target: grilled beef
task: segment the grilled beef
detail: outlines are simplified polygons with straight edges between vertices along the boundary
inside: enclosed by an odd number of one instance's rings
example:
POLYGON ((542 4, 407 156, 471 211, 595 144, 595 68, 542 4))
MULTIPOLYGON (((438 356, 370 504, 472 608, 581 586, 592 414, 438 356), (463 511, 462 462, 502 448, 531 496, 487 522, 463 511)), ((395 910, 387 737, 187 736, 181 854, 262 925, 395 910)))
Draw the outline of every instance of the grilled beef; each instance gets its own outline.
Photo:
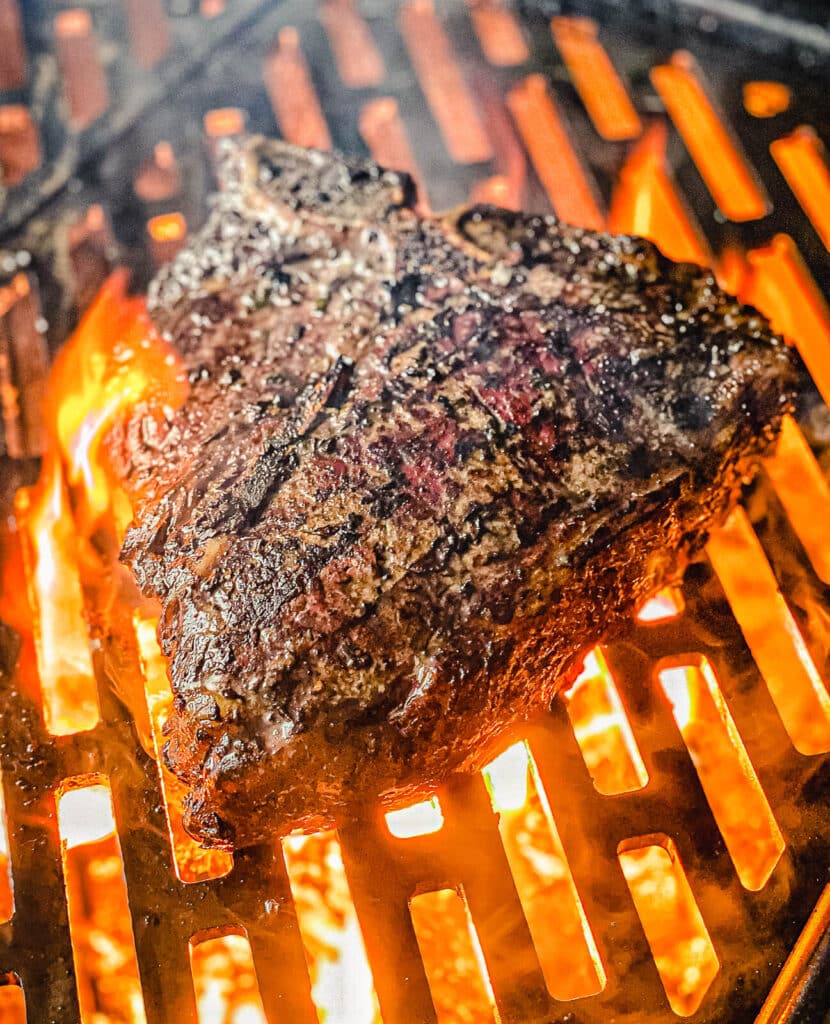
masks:
POLYGON ((144 591, 161 600, 160 638, 176 695, 165 758, 190 787, 186 825, 204 843, 231 846, 287 830, 340 822, 368 800, 404 801, 487 759, 509 731, 543 707, 576 672, 581 651, 613 632, 723 517, 757 453, 774 437, 795 381, 791 355, 760 315, 721 292, 706 271, 666 261, 648 241, 581 231, 546 218, 481 206, 438 217, 416 216, 410 179, 363 162, 250 138, 225 155, 221 190, 204 229, 155 281, 150 292, 151 316, 185 361, 191 384, 189 399, 175 416, 141 406, 109 439, 110 454, 134 502, 135 518, 122 553, 144 591))

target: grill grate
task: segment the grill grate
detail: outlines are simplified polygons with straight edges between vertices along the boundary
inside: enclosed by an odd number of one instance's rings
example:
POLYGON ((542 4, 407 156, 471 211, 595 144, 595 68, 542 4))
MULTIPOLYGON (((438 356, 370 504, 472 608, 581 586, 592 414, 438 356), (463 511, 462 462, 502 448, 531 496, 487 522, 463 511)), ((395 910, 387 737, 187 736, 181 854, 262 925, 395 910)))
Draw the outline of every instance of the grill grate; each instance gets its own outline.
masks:
MULTIPOLYGON (((168 10, 169 53, 141 21, 142 5, 125 3, 126 18, 89 2, 105 79, 95 85, 104 113, 79 129, 64 121, 44 1, 27 27, 29 84, 6 89, 2 103, 26 106, 40 135, 41 166, 29 174, 3 153, 7 138, 32 126, 18 115, 0 123, 0 165, 19 177, 4 205, 7 245, 0 262, 28 299, 20 324, 3 312, 0 358, 6 445, 16 471, 38 450, 30 388, 14 368, 34 350, 35 284, 40 286, 53 346, 115 261, 131 265, 140 284, 202 218, 211 181, 210 145, 217 135, 240 130, 306 132, 342 148, 412 165, 436 210, 480 195, 589 223, 656 232, 672 256, 717 254, 721 274, 778 320, 800 348, 820 394, 830 398, 830 317, 818 290, 830 286, 828 251, 795 195, 822 188, 821 163, 791 192, 769 148, 804 124, 830 143, 830 111, 810 40, 758 44, 758 34, 701 13, 693 29, 602 4, 523 4, 521 14, 489 2, 409 2, 399 20, 386 4, 328 0, 322 22, 307 4, 230 1, 168 10), (790 105, 769 120, 752 117, 743 106, 743 88, 761 75, 790 87, 790 105), (744 179, 739 218, 772 206, 758 219, 729 220, 715 205, 712 173, 732 198, 739 194, 728 167, 744 179), (296 107, 294 91, 317 96, 320 115, 296 107), (616 99, 598 115, 596 80, 616 99), (130 23, 136 60, 120 60, 130 23), (572 17, 600 11, 603 30, 572 17), (72 175, 73 186, 59 194, 51 188, 72 175), (670 89, 686 89, 674 108, 670 89)), ((794 422, 785 451, 772 460, 746 506, 686 576, 682 611, 670 602, 595 660, 594 675, 620 695, 610 712, 622 740, 642 760, 627 791, 601 795, 602 763, 580 731, 576 696, 529 729, 522 778, 534 797, 556 867, 574 878, 534 893, 517 866, 521 820, 498 795, 497 778, 472 777, 444 789, 415 836, 394 837, 380 811, 336 837, 384 1024, 498 1019, 502 1022, 672 1021, 682 1011, 697 1023, 753 1020, 829 881, 830 713, 820 676, 828 667, 826 533, 830 491, 794 422), (436 941, 413 924, 412 897, 447 889, 461 892, 476 934, 469 960, 482 976, 466 1003, 462 964, 440 994, 425 946, 436 941), (628 871, 649 857, 684 873, 668 885, 680 903, 662 936, 628 871), (700 781, 714 760, 716 771, 739 770, 747 798, 744 847, 724 842, 726 804, 700 781), (694 698, 693 671, 727 740, 724 755, 698 743, 679 705, 694 698), (583 950, 576 1001, 557 1000, 569 945, 583 950), (723 708, 731 714, 755 774, 736 748, 723 708), (660 668, 673 670, 669 702, 658 678, 660 668), (685 956, 673 937, 688 936, 685 956)), ((107 858, 122 858, 144 1013, 149 1024, 196 1024, 198 1008, 191 973, 191 944, 234 932, 248 937, 262 1010, 269 1022, 314 1022, 326 998, 306 970, 312 942, 286 865, 303 858, 275 845, 238 852, 229 865, 201 859, 179 838, 173 870, 169 823, 154 761, 135 738, 150 733, 151 712, 124 701, 152 671, 153 652, 139 646, 130 602, 112 602, 110 565, 87 556, 79 566, 100 719, 92 729, 55 736, 45 730, 31 615, 19 592, 24 575, 36 595, 36 563, 24 495, 6 550, 2 613, 24 636, 15 671, 5 685, 0 744, 15 914, 0 926, 0 982, 24 988, 29 1022, 59 1022, 143 1019, 108 1010, 101 976, 74 970, 81 940, 66 908, 85 905, 85 846, 62 853, 56 801, 68 787, 109 785, 118 844, 108 841, 107 858)), ((761 1020, 795 1020, 798 969, 815 950, 807 943, 780 981, 761 1020)), ((825 408, 807 394, 802 428, 820 450, 830 441, 825 408)), ((328 1020, 372 1021, 373 1000, 331 1015, 328 1020)), ((332 855, 334 839, 305 857, 317 865, 332 855)), ((108 965, 125 990, 128 964, 108 965)), ((8 60, 0 74, 20 78, 20 61, 8 60)), ((1 635, 0 648, 12 663, 12 638, 1 635)), ((445 960, 461 954, 448 934, 445 960)), ((799 1019, 819 1022, 815 1004, 799 1019)))

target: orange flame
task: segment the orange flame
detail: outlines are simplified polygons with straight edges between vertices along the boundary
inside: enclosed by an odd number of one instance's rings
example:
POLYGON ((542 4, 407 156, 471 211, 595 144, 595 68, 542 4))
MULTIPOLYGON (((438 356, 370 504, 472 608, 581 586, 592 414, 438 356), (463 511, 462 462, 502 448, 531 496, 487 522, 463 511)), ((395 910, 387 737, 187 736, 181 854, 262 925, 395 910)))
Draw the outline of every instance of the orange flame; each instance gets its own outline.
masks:
POLYGON ((640 235, 653 241, 671 259, 708 265, 712 258, 699 227, 682 200, 672 180, 666 163, 667 129, 663 122, 655 122, 633 148, 621 171, 613 194, 609 217, 609 231, 640 235))
POLYGON ((14 508, 20 523, 30 602, 33 613, 33 628, 45 723, 52 735, 66 735, 93 728, 99 720, 99 706, 84 614, 84 605, 77 561, 77 540, 60 465, 52 451, 44 461, 38 486, 32 492, 20 491, 14 508))
POLYGON ((113 274, 55 362, 47 389, 46 424, 49 442, 38 485, 17 495, 16 514, 20 528, 32 616, 32 627, 47 728, 58 736, 94 727, 100 715, 90 651, 79 565, 83 542, 105 523, 112 533, 121 534, 132 514, 107 460, 102 441, 119 418, 141 403, 149 414, 168 415, 184 401, 186 381, 173 351, 154 333, 144 311, 144 300, 126 297, 126 273, 113 274))
POLYGON ((145 311, 144 299, 126 296, 127 274, 121 270, 109 278, 70 341, 58 355, 52 371, 47 397, 48 427, 63 459, 68 485, 79 490, 88 526, 93 526, 113 505, 113 492, 120 489, 110 473, 102 444, 108 432, 121 416, 143 403, 152 414, 169 417, 183 403, 187 393, 187 381, 176 353, 154 331, 145 311))
MULTIPOLYGON (((186 395, 186 379, 172 350, 153 331, 141 300, 126 297, 127 274, 120 272, 110 278, 53 366, 47 391, 46 424, 48 442, 38 485, 18 492, 15 509, 23 561, 5 561, 2 580, 4 597, 26 579, 29 609, 14 608, 36 659, 45 723, 51 734, 67 735, 96 726, 100 716, 96 679, 91 655, 80 561, 84 543, 101 527, 116 533, 115 503, 121 490, 108 462, 104 439, 119 419, 138 406, 145 415, 170 416, 186 395)), ((100 1012, 101 1018, 139 1023, 144 1020, 123 872, 108 791, 104 802, 97 786, 64 794, 64 867, 67 880, 70 923, 84 1020, 100 1012)))
POLYGON ((157 641, 157 620, 144 618, 135 612, 134 623, 144 678, 144 686, 152 736, 152 751, 158 766, 159 778, 167 819, 174 866, 178 877, 185 882, 199 882, 211 878, 219 878, 229 873, 233 865, 232 855, 224 851, 204 849, 185 831, 182 820, 183 808, 186 786, 164 764, 161 754, 164 739, 162 730, 173 706, 173 694, 168 678, 166 661, 157 641))

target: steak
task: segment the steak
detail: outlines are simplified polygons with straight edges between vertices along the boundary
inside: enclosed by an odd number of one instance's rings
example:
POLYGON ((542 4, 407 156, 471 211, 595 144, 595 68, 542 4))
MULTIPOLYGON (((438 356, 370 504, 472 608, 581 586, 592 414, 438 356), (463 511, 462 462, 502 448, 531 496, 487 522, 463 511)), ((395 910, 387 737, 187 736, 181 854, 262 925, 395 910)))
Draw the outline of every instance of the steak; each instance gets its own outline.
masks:
POLYGON ((436 217, 417 216, 411 180, 368 163, 251 137, 227 149, 219 190, 205 227, 154 281, 148 299, 155 325, 176 348, 190 377, 190 395, 178 413, 140 405, 108 438, 110 458, 132 500, 135 517, 122 553, 143 591, 161 601, 160 637, 175 695, 164 757, 189 787, 185 826, 205 844, 232 847, 291 830, 336 825, 373 800, 388 806, 416 798, 459 772, 477 768, 577 673, 584 649, 620 630, 639 603, 679 568, 731 506, 756 457, 772 440, 791 401, 796 374, 792 355, 759 314, 728 296, 698 267, 671 264, 646 240, 583 231, 544 217, 479 206, 436 217))

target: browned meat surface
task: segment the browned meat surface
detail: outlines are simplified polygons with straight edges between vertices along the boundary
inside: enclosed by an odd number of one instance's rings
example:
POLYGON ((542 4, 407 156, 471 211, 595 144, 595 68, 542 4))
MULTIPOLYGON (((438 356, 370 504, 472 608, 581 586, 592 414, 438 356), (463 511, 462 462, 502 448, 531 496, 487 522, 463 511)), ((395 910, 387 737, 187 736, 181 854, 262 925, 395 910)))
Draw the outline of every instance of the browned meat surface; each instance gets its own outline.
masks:
POLYGON ((192 386, 185 408, 160 424, 142 408, 109 440, 112 457, 133 496, 136 518, 123 552, 143 591, 162 600, 160 635, 176 696, 166 757, 191 788, 187 826, 207 844, 243 844, 293 828, 340 822, 368 800, 402 801, 486 760, 504 735, 545 705, 574 672, 583 649, 611 633, 723 516, 756 454, 774 436, 795 380, 791 356, 760 315, 721 292, 706 271, 669 263, 647 241, 583 232, 544 218, 482 207, 424 220, 412 213, 410 182, 368 164, 252 138, 226 157, 222 188, 206 227, 158 278, 149 293, 153 318, 184 358, 192 386))

